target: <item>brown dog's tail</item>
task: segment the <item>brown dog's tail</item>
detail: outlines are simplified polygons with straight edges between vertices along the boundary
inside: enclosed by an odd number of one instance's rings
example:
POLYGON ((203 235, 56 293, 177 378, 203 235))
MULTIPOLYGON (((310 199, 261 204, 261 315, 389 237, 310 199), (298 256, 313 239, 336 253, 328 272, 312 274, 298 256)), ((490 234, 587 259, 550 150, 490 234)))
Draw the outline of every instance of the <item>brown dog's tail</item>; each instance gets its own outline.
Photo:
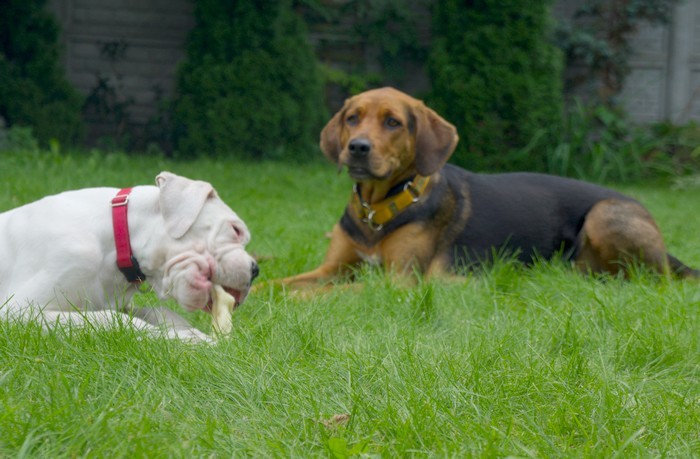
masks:
POLYGON ((673 256, 667 253, 667 257, 669 264, 672 273, 677 276, 683 278, 691 278, 700 279, 700 270, 694 269, 686 265, 682 262, 673 256))

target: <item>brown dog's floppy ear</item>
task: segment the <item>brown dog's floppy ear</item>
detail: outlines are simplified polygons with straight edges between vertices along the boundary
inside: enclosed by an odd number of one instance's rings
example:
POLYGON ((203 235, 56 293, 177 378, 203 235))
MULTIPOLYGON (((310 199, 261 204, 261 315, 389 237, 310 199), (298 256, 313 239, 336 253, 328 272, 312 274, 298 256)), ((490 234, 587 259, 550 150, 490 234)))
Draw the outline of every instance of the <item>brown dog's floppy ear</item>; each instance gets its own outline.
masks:
POLYGON ((453 152, 457 144, 459 138, 455 127, 441 117, 433 110, 422 104, 414 109, 414 114, 416 118, 415 165, 418 173, 424 176, 428 176, 438 171, 447 161, 453 152))
POLYGON ((339 160, 339 156, 341 152, 342 148, 340 140, 341 123, 344 111, 344 108, 335 114, 322 130, 320 138, 320 148, 326 157, 335 164, 337 164, 339 160))

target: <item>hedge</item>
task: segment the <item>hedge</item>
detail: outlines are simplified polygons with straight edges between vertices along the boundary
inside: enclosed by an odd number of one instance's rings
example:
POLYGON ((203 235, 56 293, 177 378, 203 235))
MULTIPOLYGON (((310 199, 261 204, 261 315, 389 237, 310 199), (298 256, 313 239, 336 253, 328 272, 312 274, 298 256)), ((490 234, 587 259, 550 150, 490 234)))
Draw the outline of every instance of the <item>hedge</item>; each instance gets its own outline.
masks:
POLYGON ((428 102, 448 120, 457 126, 460 136, 460 142, 453 161, 465 167, 503 170, 526 169, 544 169, 546 156, 541 152, 527 147, 536 140, 546 144, 546 137, 554 137, 562 124, 563 101, 562 96, 562 56, 550 40, 552 26, 548 0, 444 0, 433 4, 433 28, 434 40, 429 62, 429 72, 433 88, 428 102))
POLYGON ((7 0, 0 3, 0 115, 8 127, 17 126, 31 127, 35 136, 43 144, 54 138, 62 143, 72 145, 80 142, 83 131, 81 116, 82 98, 65 79, 64 73, 59 64, 58 26, 51 15, 45 10, 46 0, 7 0))
POLYGON ((318 134, 325 118, 321 77, 303 22, 294 11, 290 0, 278 0, 261 2, 246 0, 198 0, 195 6, 196 25, 188 41, 186 62, 179 69, 174 114, 174 139, 178 153, 188 156, 210 153, 243 157, 264 158, 287 156, 312 157, 317 155, 318 134))

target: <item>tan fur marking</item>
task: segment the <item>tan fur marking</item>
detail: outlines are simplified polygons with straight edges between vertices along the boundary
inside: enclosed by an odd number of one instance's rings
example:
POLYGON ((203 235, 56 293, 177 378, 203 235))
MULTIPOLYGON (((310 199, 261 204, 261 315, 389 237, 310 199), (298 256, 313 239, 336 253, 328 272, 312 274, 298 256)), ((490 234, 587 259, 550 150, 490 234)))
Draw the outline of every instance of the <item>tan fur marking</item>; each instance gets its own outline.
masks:
POLYGON ((648 211, 636 202, 611 199, 598 202, 588 213, 580 235, 581 249, 579 255, 575 261, 580 270, 599 272, 606 271, 615 274, 626 269, 627 264, 635 261, 642 262, 663 274, 669 274, 666 250, 661 233, 648 211))
POLYGON ((418 273, 424 273, 430 264, 435 253, 435 234, 432 228, 427 228, 422 224, 409 224, 395 230, 380 242, 380 251, 384 266, 390 271, 403 275, 412 275, 414 270, 418 273))

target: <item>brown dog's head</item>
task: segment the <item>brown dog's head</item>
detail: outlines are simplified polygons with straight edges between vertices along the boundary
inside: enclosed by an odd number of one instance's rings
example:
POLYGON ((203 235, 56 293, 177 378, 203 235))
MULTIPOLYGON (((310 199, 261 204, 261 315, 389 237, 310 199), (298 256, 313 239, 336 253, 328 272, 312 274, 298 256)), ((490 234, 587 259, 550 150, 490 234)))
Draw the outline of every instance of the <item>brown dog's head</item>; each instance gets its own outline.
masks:
POLYGON ((364 92, 346 100, 344 106, 327 124, 321 134, 320 146, 324 154, 341 168, 345 165, 354 181, 390 180, 412 169, 424 176, 432 175, 442 167, 453 152, 458 141, 456 128, 418 100, 392 88, 387 87, 364 92))

